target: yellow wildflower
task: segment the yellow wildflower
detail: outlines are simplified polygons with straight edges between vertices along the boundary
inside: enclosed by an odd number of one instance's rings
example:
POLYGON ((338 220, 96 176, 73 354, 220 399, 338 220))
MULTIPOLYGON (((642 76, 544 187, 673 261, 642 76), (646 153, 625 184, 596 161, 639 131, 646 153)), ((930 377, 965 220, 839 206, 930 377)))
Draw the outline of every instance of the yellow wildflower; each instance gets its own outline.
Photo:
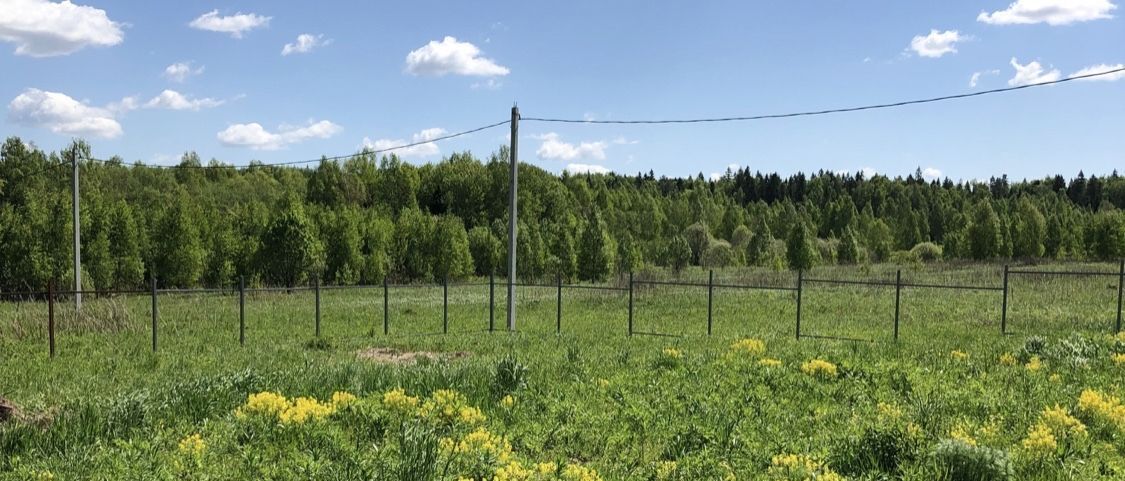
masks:
POLYGON ((1037 356, 1032 356, 1028 363, 1024 365, 1026 369, 1031 372, 1038 372, 1042 368, 1042 364, 1041 359, 1037 356))
POLYGON ((783 364, 781 360, 770 358, 763 358, 758 361, 758 365, 769 368, 775 367, 779 367, 783 364))
POLYGON ((207 447, 200 434, 196 433, 185 437, 178 443, 178 451, 182 454, 195 457, 201 457, 207 447))
POLYGON ((561 479, 565 481, 602 481, 602 479, 595 469, 576 464, 568 464, 563 470, 561 479))
POLYGON ((676 348, 665 347, 662 352, 665 357, 673 359, 682 359, 683 355, 682 351, 676 348))
POLYGON ((245 405, 237 409, 235 413, 237 418, 244 418, 251 414, 267 415, 276 417, 289 408, 289 402, 287 398, 277 393, 265 391, 255 394, 250 394, 245 405))
POLYGON ((1004 366, 1012 366, 1017 365, 1018 361, 1015 356, 1010 353, 1003 353, 999 358, 999 363, 1004 366))
POLYGON ((392 411, 400 413, 406 413, 414 411, 418 407, 419 399, 416 397, 406 395, 404 389, 398 387, 383 394, 383 405, 392 411))
POLYGON ((545 476, 553 474, 557 472, 558 468, 557 464, 553 462, 542 462, 536 464, 535 469, 536 473, 541 476, 545 476))
POLYGON ((960 350, 953 350, 950 354, 951 358, 958 361, 965 361, 970 357, 968 353, 960 350))
POLYGON ((332 394, 331 401, 332 406, 337 409, 342 409, 353 404, 357 400, 356 396, 350 393, 341 391, 337 391, 332 394))
POLYGON ((1051 430, 1046 426, 1040 423, 1030 427, 1026 438, 1021 443, 1024 448, 1035 457, 1041 458, 1056 454, 1058 443, 1051 430))
POLYGON ((530 480, 532 473, 529 469, 525 469, 517 460, 513 460, 508 463, 496 469, 492 481, 521 481, 530 480))
POLYGON ((459 454, 467 454, 475 458, 477 457, 493 459, 502 464, 508 463, 511 459, 512 449, 510 444, 504 437, 493 434, 483 428, 477 428, 476 430, 464 436, 456 445, 452 452, 459 454))
POLYGON ((902 410, 896 406, 883 402, 879 402, 877 405, 877 410, 881 419, 893 422, 902 418, 903 414, 902 410))
POLYGON ((609 380, 602 378, 600 378, 596 381, 599 388, 604 389, 608 388, 610 384, 609 380))
POLYGON ((469 405, 464 395, 457 391, 448 389, 442 389, 434 392, 429 399, 424 402, 418 410, 418 414, 423 417, 435 417, 441 421, 450 424, 459 423, 467 425, 474 425, 484 422, 486 418, 479 408, 469 405))
POLYGON ((656 479, 662 481, 671 479, 676 470, 677 466, 676 461, 662 461, 657 464, 656 471, 656 479))
POLYGON ((302 424, 308 421, 319 421, 335 413, 335 409, 332 405, 322 403, 313 398, 305 397, 298 397, 290 407, 281 413, 278 417, 283 424, 302 424))
POLYGON ((758 339, 746 338, 734 342, 731 346, 731 350, 737 352, 746 354, 755 357, 763 355, 765 353, 766 347, 764 341, 758 339))
POLYGON ((54 474, 48 470, 43 470, 45 471, 40 471, 35 474, 35 481, 53 481, 56 479, 54 474))
POLYGON ((1125 433, 1125 407, 1117 397, 1086 388, 1080 395, 1077 408, 1080 413, 1099 423, 1114 427, 1121 433, 1125 433))
POLYGON ((950 431, 948 436, 952 439, 957 440, 971 446, 977 446, 977 440, 972 435, 972 430, 963 423, 957 423, 950 431))
POLYGON ((1112 356, 1112 358, 1113 362, 1118 365, 1125 365, 1125 353, 1119 353, 1112 356))
POLYGON ((509 409, 509 410, 513 408, 516 402, 515 398, 510 394, 505 396, 501 399, 500 404, 504 409, 509 409))
POLYGON ((843 481, 844 478, 819 462, 809 457, 795 454, 778 454, 771 457, 771 464, 767 471, 772 479, 782 479, 787 480, 792 479, 826 481, 843 481))
POLYGON ((814 359, 800 365, 800 367, 803 372, 809 375, 820 378, 835 378, 839 372, 836 365, 827 361, 819 359, 814 359))
POLYGON ((1062 379, 1060 374, 1056 373, 1052 373, 1048 378, 1048 380, 1052 383, 1057 384, 1061 383, 1062 379))

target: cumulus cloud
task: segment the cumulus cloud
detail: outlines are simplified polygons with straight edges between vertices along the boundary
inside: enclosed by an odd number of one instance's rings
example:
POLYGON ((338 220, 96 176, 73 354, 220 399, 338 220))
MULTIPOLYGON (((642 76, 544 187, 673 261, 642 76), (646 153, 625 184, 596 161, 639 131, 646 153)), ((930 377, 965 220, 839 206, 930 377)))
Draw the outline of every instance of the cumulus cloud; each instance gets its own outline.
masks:
POLYGON ((318 35, 308 34, 299 34, 295 42, 285 44, 280 55, 287 56, 296 53, 306 53, 310 52, 316 48, 322 47, 331 44, 333 40, 329 39, 326 40, 322 34, 318 35))
POLYGON ((940 179, 943 175, 942 171, 936 168, 932 167, 928 167, 922 170, 922 174, 923 178, 927 180, 931 180, 940 179))
POLYGON ((240 12, 229 16, 220 16, 217 9, 204 14, 190 22, 189 26, 196 29, 230 34, 234 38, 242 38, 243 33, 256 28, 268 26, 272 17, 253 14, 244 14, 240 12))
POLYGON ((956 30, 949 30, 941 32, 933 28, 928 35, 918 35, 913 38, 909 48, 922 57, 939 58, 948 53, 957 53, 956 44, 967 39, 967 37, 963 36, 956 30))
POLYGON ((736 163, 728 164, 726 171, 722 172, 714 172, 709 175, 710 180, 715 181, 720 180, 726 176, 728 172, 733 173, 737 171, 740 167, 740 165, 736 163))
POLYGON ((190 61, 173 63, 164 69, 163 77, 175 82, 184 82, 188 77, 202 74, 205 68, 204 66, 194 67, 190 61))
POLYGON ((1043 66, 1037 61, 1032 61, 1025 65, 1020 65, 1014 56, 1010 61, 1011 66, 1016 70, 1015 75, 1008 82, 1008 86, 1019 86, 1053 81, 1057 80, 1062 76, 1058 69, 1045 70, 1043 66))
POLYGON ((1005 9, 988 13, 982 11, 976 19, 980 22, 997 25, 1046 23, 1053 26, 1103 19, 1113 18, 1110 12, 1118 7, 1108 0, 1016 0, 1005 9))
POLYGON ((119 137, 123 132, 121 125, 115 120, 111 111, 107 109, 90 106, 61 93, 29 88, 10 102, 8 108, 8 118, 14 123, 27 126, 46 128, 58 134, 112 138, 119 137))
POLYGON ((997 68, 992 70, 975 72, 971 75, 970 82, 970 87, 975 88, 979 83, 983 75, 999 75, 1000 72, 997 68))
POLYGON ((157 96, 145 103, 144 107, 152 109, 186 110, 197 111, 206 108, 216 107, 223 104, 224 100, 218 100, 210 98, 194 99, 190 99, 176 91, 166 89, 157 96))
POLYGON ((607 174, 611 172, 609 169, 601 165, 577 163, 568 163, 564 170, 573 174, 607 174))
POLYGON ((124 36, 120 24, 109 19, 104 10, 84 5, 76 5, 68 1, 57 3, 46 0, 6 0, 0 11, 0 41, 15 43, 15 54, 36 57, 58 56, 70 54, 89 46, 112 46, 122 43, 124 36))
POLYGON ((324 139, 332 137, 341 131, 342 127, 325 119, 317 122, 312 121, 301 127, 281 125, 276 133, 268 131, 258 123, 240 124, 234 124, 217 134, 218 140, 224 145, 236 147, 245 147, 257 150, 276 150, 311 139, 324 139))
POLYGON ((441 128, 429 128, 413 134, 410 140, 400 139, 382 139, 372 140, 366 136, 363 140, 363 146, 368 149, 380 151, 394 149, 393 153, 400 157, 427 157, 441 154, 437 144, 430 141, 446 134, 446 130, 441 128))
MULTIPOLYGON (((1073 73, 1069 77, 1071 78, 1111 71, 1125 68, 1125 64, 1117 64, 1113 65, 1105 64, 1086 67, 1073 73)), ((1125 79, 1125 71, 1119 71, 1114 73, 1090 78, 1080 79, 1086 81, 1113 81, 1125 79)))
POLYGON ((441 41, 431 41, 426 45, 409 53, 406 58, 406 71, 415 75, 443 76, 449 74, 471 76, 503 76, 508 74, 510 70, 490 59, 482 57, 480 49, 471 43, 458 41, 455 37, 447 36, 441 41))
POLYGON ((575 144, 564 142, 557 133, 552 132, 536 137, 543 141, 535 153, 540 159, 569 161, 583 159, 605 160, 606 156, 605 151, 608 145, 605 141, 587 142, 582 142, 575 144))

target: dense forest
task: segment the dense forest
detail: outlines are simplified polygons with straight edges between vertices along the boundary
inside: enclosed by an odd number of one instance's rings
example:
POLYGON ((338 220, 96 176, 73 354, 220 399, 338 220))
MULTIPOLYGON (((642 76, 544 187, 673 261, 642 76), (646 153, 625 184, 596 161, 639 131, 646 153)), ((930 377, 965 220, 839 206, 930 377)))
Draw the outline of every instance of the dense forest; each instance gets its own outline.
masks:
MULTIPOLYGON (((252 165, 240 169, 213 160, 204 165, 195 153, 186 153, 175 169, 87 159, 88 146, 79 141, 62 153, 48 153, 10 137, 0 151, 0 291, 42 290, 49 280, 72 278, 71 158, 80 159, 83 288, 103 290, 137 288, 154 275, 162 287, 231 286, 243 275, 250 285, 299 285, 319 279, 326 284, 381 283, 386 276, 396 282, 428 282, 505 272, 508 180, 507 150, 503 147, 483 162, 467 152, 454 154, 437 163, 418 165, 362 152, 342 161, 323 161, 307 168, 252 165)), ((520 164, 518 269, 520 277, 590 281, 654 265, 678 270, 692 264, 715 268, 745 265, 794 270, 820 264, 1014 258, 1117 259, 1125 255, 1125 177, 1054 177, 1011 184, 1005 176, 982 183, 924 180, 920 171, 903 179, 822 172, 782 176, 739 170, 720 179, 655 177, 652 172, 634 175, 555 175, 532 165, 520 164)))

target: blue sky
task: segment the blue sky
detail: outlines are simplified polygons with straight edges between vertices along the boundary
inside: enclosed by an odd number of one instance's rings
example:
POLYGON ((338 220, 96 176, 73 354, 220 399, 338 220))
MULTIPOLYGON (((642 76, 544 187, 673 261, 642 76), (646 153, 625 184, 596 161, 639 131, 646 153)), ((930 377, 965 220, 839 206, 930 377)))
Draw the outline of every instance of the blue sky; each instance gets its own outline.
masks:
MULTIPOLYGON (((186 150, 232 163, 289 161, 352 153, 366 145, 384 147, 505 120, 514 101, 525 116, 614 119, 684 118, 764 114, 876 103, 967 92, 1070 76, 1085 69, 1114 68, 1125 62, 1125 27, 1120 0, 1025 0, 921 2, 654 2, 650 1, 496 2, 180 2, 0 0, 0 105, 6 105, 1 132, 55 151, 77 136, 89 140, 95 156, 171 164, 186 150)), ((860 113, 738 123, 660 126, 521 123, 521 159, 552 171, 603 169, 674 176, 720 173, 733 164, 767 172, 871 170, 893 176, 909 174, 917 167, 955 179, 977 179, 1006 173, 1015 178, 1111 172, 1125 160, 1125 75, 944 103, 860 113)), ((411 163, 433 162, 454 151, 469 150, 483 157, 508 141, 506 126, 403 152, 411 163)))

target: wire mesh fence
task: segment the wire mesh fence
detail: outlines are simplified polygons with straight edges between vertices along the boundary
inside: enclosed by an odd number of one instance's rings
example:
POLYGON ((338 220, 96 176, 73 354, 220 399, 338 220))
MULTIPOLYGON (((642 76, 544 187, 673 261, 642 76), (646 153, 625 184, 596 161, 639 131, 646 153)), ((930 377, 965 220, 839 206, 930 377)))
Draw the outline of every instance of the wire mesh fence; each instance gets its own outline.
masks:
MULTIPOLYGON (((629 273, 608 284, 516 282, 517 303, 528 308, 518 327, 521 332, 545 335, 578 329, 566 323, 571 310, 593 311, 604 319, 593 326, 601 335, 652 336, 735 336, 751 328, 778 333, 788 331, 798 339, 823 339, 863 342, 898 341, 904 337, 923 341, 932 328, 953 320, 1004 334, 1033 332, 1040 323, 1062 319, 1065 329, 1120 332, 1125 284, 1125 260, 1114 269, 1050 265, 980 271, 940 267, 904 274, 902 269, 875 271, 863 268, 812 273, 737 272, 718 279, 714 270, 673 277, 629 273)), ((46 331, 46 348, 52 358, 58 353, 59 317, 68 319, 67 330, 148 332, 153 353, 160 349, 162 337, 188 332, 181 323, 160 313, 166 306, 176 313, 197 309, 205 319, 224 326, 237 317, 237 330, 230 333, 242 346, 254 341, 253 318, 266 315, 259 307, 280 301, 286 304, 277 321, 290 333, 304 331, 319 339, 327 328, 322 318, 358 320, 369 336, 427 336, 494 332, 507 329, 495 322, 506 317, 506 280, 489 279, 435 284, 392 284, 337 286, 247 287, 244 281, 228 288, 160 289, 152 278, 147 290, 74 291, 57 289, 52 282, 42 291, 0 293, 0 304, 14 305, 21 316, 40 319, 46 331), (110 299, 93 312, 81 312, 65 301, 80 293, 92 299, 110 299)))

